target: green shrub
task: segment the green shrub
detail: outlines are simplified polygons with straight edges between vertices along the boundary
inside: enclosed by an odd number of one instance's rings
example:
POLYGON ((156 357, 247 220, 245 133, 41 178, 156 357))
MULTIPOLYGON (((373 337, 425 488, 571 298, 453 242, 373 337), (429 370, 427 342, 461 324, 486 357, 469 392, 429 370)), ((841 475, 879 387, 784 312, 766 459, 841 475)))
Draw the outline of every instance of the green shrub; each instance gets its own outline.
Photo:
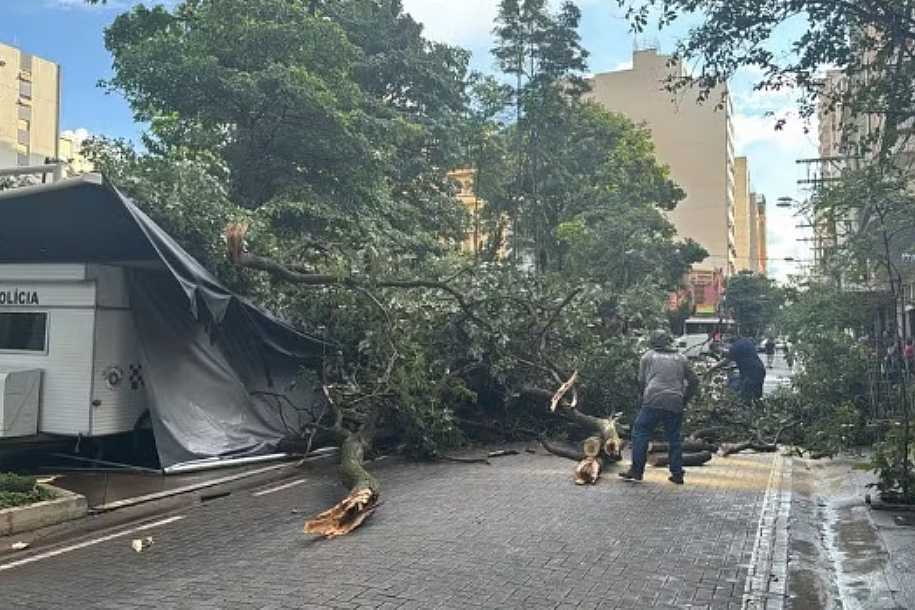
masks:
POLYGON ((12 473, 0 473, 0 493, 6 492, 15 493, 22 493, 26 494, 34 491, 37 484, 36 478, 32 477, 19 475, 12 473))
POLYGON ((32 490, 26 492, 6 491, 0 491, 0 509, 23 506, 46 500, 53 499, 53 494, 45 488, 36 485, 32 490))

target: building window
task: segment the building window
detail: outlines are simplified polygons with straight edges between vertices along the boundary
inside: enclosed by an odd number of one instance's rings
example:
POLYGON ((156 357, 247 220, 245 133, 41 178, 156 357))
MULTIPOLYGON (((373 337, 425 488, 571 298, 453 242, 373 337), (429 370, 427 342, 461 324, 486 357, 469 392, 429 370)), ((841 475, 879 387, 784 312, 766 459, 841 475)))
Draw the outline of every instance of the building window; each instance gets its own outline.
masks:
POLYGON ((25 145, 29 145, 30 141, 30 135, 28 130, 18 129, 17 132, 17 140, 19 144, 25 145))
POLYGON ((33 57, 32 55, 27 53, 21 52, 20 55, 20 71, 30 72, 32 71, 33 57))
POLYGON ((19 104, 18 107, 18 119, 25 121, 31 121, 32 112, 31 107, 19 104))
POLYGON ((19 94, 21 98, 27 99, 31 99, 32 95, 32 83, 24 80, 20 80, 19 85, 19 94))
POLYGON ((28 153, 18 152, 17 155, 17 162, 18 166, 24 167, 29 165, 30 158, 28 153))
POLYGON ((47 348, 47 313, 33 312, 6 312, 0 314, 0 351, 46 352, 47 348))

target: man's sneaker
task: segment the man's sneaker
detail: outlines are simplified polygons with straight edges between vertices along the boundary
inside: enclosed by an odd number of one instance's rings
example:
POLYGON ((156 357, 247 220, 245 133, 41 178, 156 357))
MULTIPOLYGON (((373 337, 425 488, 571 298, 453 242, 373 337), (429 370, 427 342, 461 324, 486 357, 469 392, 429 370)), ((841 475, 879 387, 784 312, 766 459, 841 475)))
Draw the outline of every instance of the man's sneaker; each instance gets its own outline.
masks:
POLYGON ((629 470, 622 472, 618 473, 618 476, 628 481, 642 481, 643 475, 635 473, 629 470))
POLYGON ((683 474, 675 475, 671 474, 668 478, 669 481, 677 485, 683 485, 684 483, 684 478, 683 474))

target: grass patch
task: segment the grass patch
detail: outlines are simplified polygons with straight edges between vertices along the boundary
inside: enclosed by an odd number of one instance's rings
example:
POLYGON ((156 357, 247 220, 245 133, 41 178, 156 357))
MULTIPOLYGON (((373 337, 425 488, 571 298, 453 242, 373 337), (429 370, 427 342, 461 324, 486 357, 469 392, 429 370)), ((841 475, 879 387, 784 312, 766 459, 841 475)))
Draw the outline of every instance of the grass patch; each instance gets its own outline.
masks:
POLYGON ((35 478, 8 473, 0 473, 0 509, 23 506, 51 499, 55 496, 49 491, 38 485, 35 478))
POLYGON ((874 465, 870 462, 864 462, 862 463, 857 463, 853 464, 851 468, 856 471, 870 471, 874 469, 874 465))

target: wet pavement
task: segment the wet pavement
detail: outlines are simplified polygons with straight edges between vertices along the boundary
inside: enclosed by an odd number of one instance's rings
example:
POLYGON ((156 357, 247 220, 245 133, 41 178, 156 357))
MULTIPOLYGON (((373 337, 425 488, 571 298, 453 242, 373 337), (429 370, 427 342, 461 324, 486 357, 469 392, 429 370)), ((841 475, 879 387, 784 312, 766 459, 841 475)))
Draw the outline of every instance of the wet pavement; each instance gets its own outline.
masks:
POLYGON ((870 509, 865 502, 866 485, 874 481, 874 475, 861 467, 867 460, 861 456, 826 460, 796 460, 801 474, 797 479, 791 525, 789 606, 801 610, 841 608, 845 610, 902 610, 915 608, 915 583, 912 578, 915 568, 915 528, 901 524, 893 513, 870 509))
MULTIPOLYGON (((767 369, 767 374, 764 383, 764 393, 768 394, 781 387, 789 385, 793 373, 793 369, 788 367, 782 352, 778 352, 774 359, 772 368, 767 369)), ((765 354, 759 354, 765 364, 766 358, 765 354)))
POLYGON ((0 580, 5 608, 473 608, 704 608, 708 609, 779 608, 782 597, 771 597, 772 605, 749 606, 756 580, 769 581, 769 569, 780 561, 775 528, 778 502, 779 455, 743 455, 714 459, 707 466, 689 470, 685 487, 669 484, 664 469, 650 469, 644 483, 626 483, 609 471, 596 487, 577 487, 573 481, 574 463, 538 451, 494 460, 492 465, 418 464, 392 459, 370 466, 382 483, 383 506, 353 535, 329 542, 302 535, 302 520, 340 499, 342 492, 332 464, 303 468, 292 479, 180 510, 167 516, 46 550, 25 553, 0 562, 0 580), (131 549, 131 539, 151 536, 154 543, 141 553, 131 549))
POLYGON ((184 474, 166 475, 155 473, 104 470, 98 471, 84 471, 56 470, 52 467, 42 469, 39 476, 43 478, 53 478, 53 485, 86 496, 90 509, 127 499, 176 490, 246 473, 259 471, 272 464, 280 464, 284 462, 267 462, 184 474))

